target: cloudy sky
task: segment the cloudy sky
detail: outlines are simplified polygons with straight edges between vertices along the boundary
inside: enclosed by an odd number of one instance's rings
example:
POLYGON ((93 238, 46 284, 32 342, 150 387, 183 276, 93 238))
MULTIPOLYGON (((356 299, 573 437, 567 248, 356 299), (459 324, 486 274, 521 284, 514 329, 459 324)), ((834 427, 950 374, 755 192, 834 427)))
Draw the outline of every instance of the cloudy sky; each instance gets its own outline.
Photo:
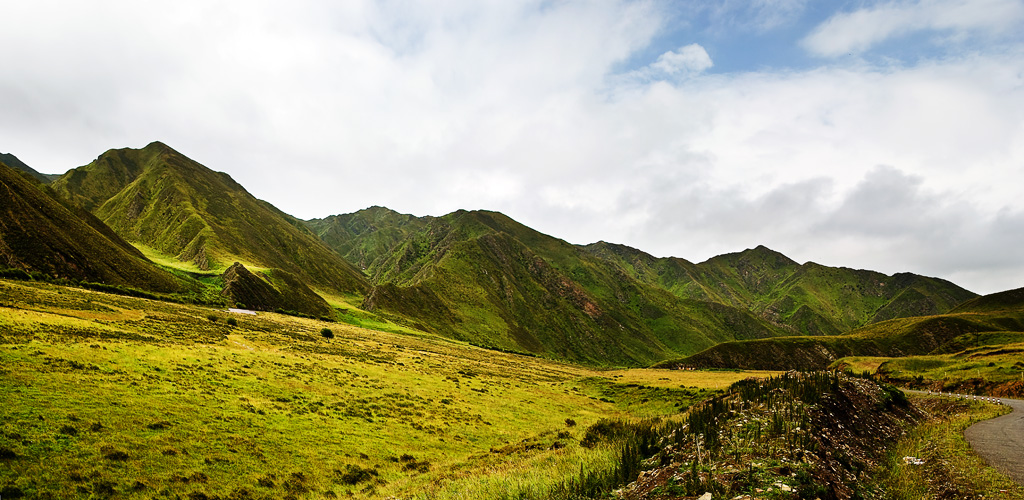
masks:
POLYGON ((802 262, 939 276, 983 294, 1024 285, 1024 0, 867 0, 487 1, 481 0, 405 1, 97 1, 0 0, 0 147, 42 172, 59 173, 87 163, 109 148, 140 147, 158 139, 213 169, 228 172, 255 195, 306 220, 381 205, 416 215, 438 215, 462 208, 499 210, 538 230, 577 243, 609 241, 695 261, 764 244, 802 262))

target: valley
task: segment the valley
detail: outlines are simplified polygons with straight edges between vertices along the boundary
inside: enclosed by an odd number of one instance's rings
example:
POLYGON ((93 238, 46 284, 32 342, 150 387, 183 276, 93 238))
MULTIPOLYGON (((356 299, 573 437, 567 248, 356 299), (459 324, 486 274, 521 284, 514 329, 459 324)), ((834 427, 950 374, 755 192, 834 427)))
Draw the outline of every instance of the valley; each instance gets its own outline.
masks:
POLYGON ((639 499, 727 497, 815 498, 922 498, 948 487, 976 496, 1004 490, 1021 499, 1021 490, 988 468, 981 483, 963 471, 984 467, 963 443, 962 430, 974 420, 996 416, 1006 408, 905 396, 897 387, 1021 397, 1024 392, 1024 288, 980 296, 945 280, 907 273, 888 274, 796 261, 763 245, 696 263, 607 242, 578 245, 536 231, 497 211, 473 210, 420 218, 381 207, 301 221, 254 197, 225 173, 214 171, 156 141, 140 149, 116 149, 62 175, 41 175, 8 154, 0 162, 0 498, 187 498, 191 500, 275 498, 561 499, 617 497, 639 499), (911 447, 945 464, 928 469, 950 480, 940 484, 901 465, 892 454, 911 447))

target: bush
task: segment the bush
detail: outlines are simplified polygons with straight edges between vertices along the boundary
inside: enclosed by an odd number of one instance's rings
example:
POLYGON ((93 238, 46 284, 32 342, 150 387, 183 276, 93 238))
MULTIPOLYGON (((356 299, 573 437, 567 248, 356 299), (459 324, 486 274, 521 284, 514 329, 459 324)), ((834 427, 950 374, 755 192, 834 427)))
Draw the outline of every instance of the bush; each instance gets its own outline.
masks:
POLYGON ((220 319, 214 314, 208 314, 207 317, 208 320, 212 322, 216 322, 220 319))
POLYGON ((323 328, 321 331, 321 335, 326 339, 330 339, 334 338, 334 335, 332 330, 328 328, 323 328))
POLYGON ((378 475, 378 471, 374 469, 364 468, 357 465, 348 464, 344 471, 338 470, 335 471, 338 476, 342 484, 353 485, 370 480, 378 475))
POLYGON ((237 320, 234 318, 228 318, 226 321, 227 325, 232 326, 232 327, 237 326, 237 320))
POLYGON ((604 419, 588 427, 580 444, 587 448, 591 448, 602 441, 609 440, 624 435, 626 431, 626 425, 621 421, 615 421, 604 419))

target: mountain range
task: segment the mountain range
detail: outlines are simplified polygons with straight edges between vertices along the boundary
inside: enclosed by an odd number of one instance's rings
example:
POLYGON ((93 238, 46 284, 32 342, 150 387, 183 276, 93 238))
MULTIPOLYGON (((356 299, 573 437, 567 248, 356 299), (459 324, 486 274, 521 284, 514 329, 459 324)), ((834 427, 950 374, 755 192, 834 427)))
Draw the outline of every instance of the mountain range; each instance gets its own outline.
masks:
POLYGON ((226 303, 266 310, 278 309, 327 318, 344 318, 343 311, 358 310, 413 329, 487 347, 597 365, 643 365, 694 354, 725 342, 797 336, 832 336, 892 319, 945 313, 977 295, 944 280, 903 273, 894 275, 798 262, 762 246, 696 263, 679 258, 656 258, 638 249, 604 242, 578 246, 531 229, 498 212, 460 211, 437 217, 416 217, 379 207, 308 221, 299 220, 252 196, 227 174, 211 170, 157 141, 143 148, 110 150, 85 166, 72 169, 45 185, 4 167, 5 222, 0 225, 0 251, 7 267, 86 279, 166 293, 197 286, 210 288, 226 303), (30 246, 24 234, 51 234, 53 240, 94 242, 78 251, 95 269, 123 269, 122 273, 83 272, 85 264, 57 265, 74 261, 71 251, 57 245, 30 246), (126 271, 126 259, 145 270, 126 271))
MULTIPOLYGON (((660 367, 738 368, 768 370, 822 370, 837 360, 850 356, 898 357, 968 353, 982 346, 1020 343, 1024 334, 1024 287, 970 299, 943 314, 905 317, 870 324, 840 335, 825 337, 791 336, 761 340, 725 342, 683 359, 660 362, 660 367)), ((1018 346, 1006 352, 1021 352, 1018 346)))

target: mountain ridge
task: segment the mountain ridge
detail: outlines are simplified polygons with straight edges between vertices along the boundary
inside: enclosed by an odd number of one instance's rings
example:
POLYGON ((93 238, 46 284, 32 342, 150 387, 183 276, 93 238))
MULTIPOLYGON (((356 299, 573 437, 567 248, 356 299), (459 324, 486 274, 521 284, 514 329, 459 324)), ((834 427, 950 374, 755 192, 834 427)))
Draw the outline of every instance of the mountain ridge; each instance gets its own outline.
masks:
POLYGON ((145 245, 184 263, 190 263, 203 270, 218 271, 237 261, 259 268, 278 268, 301 277, 311 285, 346 294, 363 295, 369 287, 364 275, 330 249, 299 220, 254 197, 226 173, 214 171, 188 158, 162 143, 154 142, 141 149, 108 150, 88 165, 70 170, 52 184, 55 190, 96 215, 126 240, 145 245))
POLYGON ((188 286, 171 274, 156 267, 137 251, 110 231, 104 231, 102 221, 86 221, 82 213, 56 199, 56 194, 46 186, 34 185, 19 172, 0 162, 0 259, 6 268, 20 269, 29 273, 39 272, 56 278, 84 281, 92 281, 117 286, 126 286, 167 293, 184 291, 188 286))
POLYGON ((139 149, 110 149, 85 166, 69 170, 47 188, 101 232, 105 230, 139 255, 129 243, 137 244, 164 264, 218 277, 226 297, 240 304, 259 303, 263 309, 289 309, 324 318, 336 313, 332 307, 359 307, 394 323, 479 345, 585 363, 641 365, 699 352, 722 342, 799 335, 830 336, 889 319, 943 313, 976 295, 947 281, 904 273, 889 276, 872 271, 800 263, 763 245, 694 263, 678 257, 658 258, 634 248, 602 241, 578 246, 532 229, 497 211, 460 210, 440 216, 416 217, 376 205, 353 213, 302 221, 251 195, 226 173, 214 171, 158 141, 139 149))
POLYGON ((716 256, 697 264, 675 257, 659 258, 627 246, 599 242, 584 246, 590 252, 617 263, 622 268, 643 281, 656 284, 682 298, 712 301, 750 310, 765 319, 794 333, 814 335, 833 335, 875 322, 893 318, 941 313, 977 295, 945 280, 898 272, 891 276, 873 271, 824 266, 813 262, 801 264, 778 252, 760 245, 752 249, 716 256))
POLYGON ((725 339, 765 336, 779 334, 763 322, 736 308, 703 302, 680 300, 662 289, 632 280, 617 268, 571 244, 529 228, 498 212, 460 210, 439 217, 413 218, 380 207, 311 221, 319 234, 347 235, 338 251, 359 248, 376 250, 357 253, 364 260, 376 255, 366 268, 374 287, 364 305, 371 310, 396 310, 407 316, 416 310, 429 312, 418 319, 421 326, 463 340, 489 346, 592 363, 610 360, 643 365, 674 352, 690 352, 725 339), (399 228, 382 225, 382 221, 399 221, 399 228))

